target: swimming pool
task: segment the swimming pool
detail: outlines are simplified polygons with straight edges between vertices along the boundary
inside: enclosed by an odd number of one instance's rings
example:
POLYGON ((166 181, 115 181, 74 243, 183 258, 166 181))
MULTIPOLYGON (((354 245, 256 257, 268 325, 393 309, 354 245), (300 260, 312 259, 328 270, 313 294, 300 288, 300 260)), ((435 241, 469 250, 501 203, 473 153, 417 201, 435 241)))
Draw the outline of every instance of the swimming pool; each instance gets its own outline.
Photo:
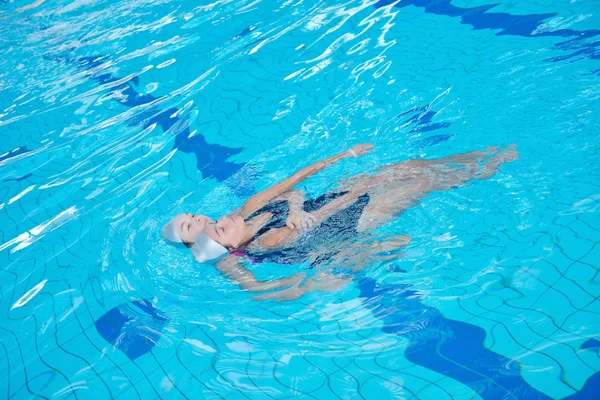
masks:
MULTIPOLYGON (((597 2, 503 1, 425 0, 341 2, 251 0, 204 2, 50 0, 25 11, 26 0, 0 1, 0 302, 0 398, 240 398, 493 399, 600 398, 600 165, 598 154, 600 75, 600 13, 597 2), (521 159, 505 166, 491 179, 432 195, 380 231, 409 234, 414 239, 400 260, 372 263, 346 287, 334 293, 315 292, 290 303, 258 302, 208 266, 196 264, 187 252, 175 250, 160 238, 160 227, 177 212, 193 210, 217 217, 239 205, 244 199, 304 166, 361 142, 372 142, 376 149, 365 158, 345 161, 301 184, 312 198, 327 190, 339 178, 409 158, 434 158, 496 145, 518 144, 521 159)), ((307 266, 265 264, 252 267, 261 279, 286 276, 307 266)))

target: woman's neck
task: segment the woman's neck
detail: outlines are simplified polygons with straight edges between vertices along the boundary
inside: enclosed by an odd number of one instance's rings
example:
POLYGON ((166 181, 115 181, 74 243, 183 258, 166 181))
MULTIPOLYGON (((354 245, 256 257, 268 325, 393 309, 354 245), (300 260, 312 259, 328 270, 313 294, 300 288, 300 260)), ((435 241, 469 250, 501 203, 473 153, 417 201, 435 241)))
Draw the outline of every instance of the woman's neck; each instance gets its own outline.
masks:
POLYGON ((252 220, 245 222, 245 232, 243 238, 241 242, 238 246, 238 248, 249 243, 263 226, 271 219, 272 213, 267 212, 253 218, 252 220))

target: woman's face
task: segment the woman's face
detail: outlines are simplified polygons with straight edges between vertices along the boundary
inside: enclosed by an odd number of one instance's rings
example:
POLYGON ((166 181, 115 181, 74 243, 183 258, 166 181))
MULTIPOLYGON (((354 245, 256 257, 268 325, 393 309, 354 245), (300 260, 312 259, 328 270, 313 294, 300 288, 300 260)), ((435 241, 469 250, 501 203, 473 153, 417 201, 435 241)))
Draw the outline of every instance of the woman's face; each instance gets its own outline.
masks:
POLYGON ((231 249, 235 249, 241 244, 246 232, 246 228, 244 220, 241 216, 237 216, 231 217, 227 216, 223 216, 216 222, 210 222, 206 224, 203 231, 208 237, 225 247, 231 249))
POLYGON ((176 217, 176 224, 178 232, 183 242, 187 244, 193 244, 196 240, 208 222, 212 222, 208 217, 201 215, 197 214, 185 213, 186 214, 181 214, 176 217))

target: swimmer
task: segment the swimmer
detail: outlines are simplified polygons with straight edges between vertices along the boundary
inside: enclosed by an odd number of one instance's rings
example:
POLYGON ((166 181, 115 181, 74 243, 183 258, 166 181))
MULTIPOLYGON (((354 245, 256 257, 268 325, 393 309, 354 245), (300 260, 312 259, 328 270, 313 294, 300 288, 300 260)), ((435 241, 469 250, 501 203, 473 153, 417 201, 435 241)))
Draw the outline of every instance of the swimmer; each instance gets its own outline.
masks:
POLYGON ((298 263, 308 261, 313 265, 329 261, 337 265, 351 265, 356 272, 371 257, 395 252, 410 243, 410 236, 398 235, 390 239, 381 239, 370 235, 371 231, 395 219, 405 210, 415 205, 430 192, 448 190, 462 186, 473 180, 487 179, 495 173, 503 163, 515 160, 519 156, 514 145, 502 150, 497 147, 431 160, 410 160, 382 167, 372 174, 362 174, 340 181, 335 191, 323 195, 316 199, 306 200, 303 192, 293 188, 305 179, 343 159, 368 154, 374 147, 369 144, 361 144, 337 155, 300 170, 287 179, 251 197, 239 208, 215 221, 201 215, 181 214, 172 219, 163 229, 163 236, 168 240, 186 244, 198 262, 212 262, 221 273, 238 283, 243 289, 252 292, 278 291, 257 297, 257 299, 290 300, 315 290, 336 290, 351 280, 322 272, 300 284, 306 274, 299 274, 271 281, 260 281, 240 262, 244 259, 254 262, 298 263))

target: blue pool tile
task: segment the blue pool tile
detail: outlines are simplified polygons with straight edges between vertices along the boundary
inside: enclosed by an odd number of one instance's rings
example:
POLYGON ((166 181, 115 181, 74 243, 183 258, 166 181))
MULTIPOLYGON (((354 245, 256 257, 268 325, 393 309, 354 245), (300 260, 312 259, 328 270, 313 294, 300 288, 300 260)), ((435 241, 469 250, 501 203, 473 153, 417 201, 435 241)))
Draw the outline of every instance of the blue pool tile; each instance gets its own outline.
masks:
POLYGON ((24 154, 29 152, 33 150, 31 150, 27 149, 27 146, 20 146, 16 148, 9 151, 4 154, 0 155, 0 162, 17 156, 21 154, 24 154))
MULTIPOLYGON (((441 379, 437 376, 435 380, 430 379, 426 376, 422 376, 417 372, 422 372, 422 370, 410 368, 408 369, 403 369, 397 372, 398 373, 389 372, 380 376, 380 378, 385 378, 391 381, 392 384, 402 382, 402 386, 407 398, 416 399, 420 399, 420 392, 421 392, 430 386, 435 386, 443 391, 446 390, 437 383, 441 379), (392 379, 396 375, 401 379, 392 379)), ((389 384, 387 386, 395 387, 389 384)))
POLYGON ((600 393, 600 372, 596 372, 595 374, 591 376, 587 379, 583 388, 576 393, 569 397, 566 397, 562 400, 583 400, 594 399, 598 398, 598 393, 600 393))
POLYGON ((472 296, 468 297, 464 297, 460 298, 459 303, 460 308, 464 309, 466 312, 472 316, 480 316, 486 314, 486 318, 490 318, 490 310, 483 308, 477 301, 479 296, 472 296))
POLYGON ((529 349, 536 345, 539 341, 543 339, 544 337, 538 334, 530 328, 529 322, 519 315, 508 318, 503 321, 504 325, 510 330, 510 333, 517 343, 523 347, 529 349))
POLYGON ((212 383, 211 383, 209 374, 199 374, 189 379, 178 382, 177 385, 178 389, 189 399, 212 399, 225 398, 223 397, 218 397, 225 394, 225 392, 219 393, 211 389, 212 383))
POLYGON ((157 390, 153 389, 149 383, 140 381, 132 385, 120 385, 120 391, 115 391, 115 398, 138 398, 142 400, 148 398, 160 398, 157 390))
POLYGON ((481 307, 487 310, 495 310, 500 307, 504 304, 504 299, 498 296, 488 294, 488 295, 481 296, 477 301, 480 307, 481 307))
MULTIPOLYGON (((391 371, 399 371, 413 366, 416 364, 414 362, 405 357, 405 355, 398 357, 391 356, 388 351, 381 351, 375 355, 374 360, 379 367, 391 371)), ((402 343, 398 344, 396 348, 402 349, 403 353, 410 343, 409 341, 402 343)))
POLYGON ((597 299, 592 303, 586 307, 584 311, 596 314, 596 315, 600 315, 600 298, 598 299, 597 299))
POLYGON ((534 310, 526 309, 522 309, 519 315, 525 319, 528 325, 533 332, 542 337, 546 337, 556 331, 558 328, 548 314, 543 312, 534 310))
POLYGON ((589 339, 580 345, 581 349, 592 349, 596 350, 600 349, 600 341, 595 339, 589 339))
MULTIPOLYGON (((360 393, 363 398, 371 398, 384 400, 385 399, 409 399, 414 398, 413 393, 405 387, 405 382, 404 377, 400 374, 387 374, 389 375, 375 376, 366 376, 365 380, 361 381, 360 388, 360 393)), ((332 393, 326 398, 339 398, 332 393)), ((345 397, 348 398, 361 398, 354 396, 352 397, 345 397)))
POLYGON ((548 310, 552 310, 551 315, 552 320, 557 324, 560 325, 564 322, 566 318, 577 310, 571 306, 566 296, 552 288, 550 288, 538 298, 537 302, 533 305, 530 308, 538 311, 548 313, 548 310))
POLYGON ((556 360, 562 366, 561 380, 571 387, 577 390, 583 387, 588 377, 592 375, 595 371, 585 364, 577 355, 573 348, 567 344, 560 343, 561 338, 568 337, 562 332, 542 341, 538 346, 539 352, 543 353, 556 360), (568 365, 568 368, 563 367, 568 365))
MULTIPOLYGON (((63 343, 62 347, 68 351, 81 357, 91 363, 96 360, 97 354, 97 348, 92 340, 86 332, 81 331, 78 335, 68 341, 63 343), (93 353, 94 357, 86 357, 83 355, 88 355, 93 353)), ((103 347, 98 347, 101 349, 103 347)))
MULTIPOLYGON (((579 351, 578 356, 582 361, 595 371, 600 371, 600 354, 596 351, 597 352, 589 351, 579 351)), ((592 379, 593 375, 586 379, 586 384, 592 379)), ((581 387, 579 391, 583 390, 581 387)))
MULTIPOLYGON (((570 279, 563 277, 553 285, 553 289, 560 292, 562 294, 567 298, 572 307, 580 309, 585 307, 590 304, 594 301, 594 297, 590 293, 586 291, 579 285, 578 286, 579 280, 577 279, 570 279)), ((573 265, 567 272, 574 267, 573 265)))
POLYGON ((192 372, 188 371, 175 356, 169 361, 163 364, 161 364, 165 371, 168 371, 169 378, 173 381, 176 386, 178 383, 192 379, 192 372))
MULTIPOLYGON (((437 372, 433 370, 429 369, 417 364, 413 364, 412 366, 400 368, 397 372, 403 376, 404 376, 407 382, 408 383, 412 381, 413 377, 417 377, 428 383, 424 386, 427 386, 431 383, 435 383, 440 380, 446 378, 446 376, 437 372)), ((423 382, 418 383, 422 384, 423 382)))
POLYGON ((351 360, 340 357, 336 357, 336 363, 341 368, 329 375, 330 387, 333 393, 342 398, 350 398, 356 394, 360 386, 360 379, 364 377, 370 377, 372 375, 354 367, 351 360))
POLYGON ((445 316, 452 319, 464 321, 470 320, 477 317, 470 312, 458 305, 457 304, 459 299, 457 298, 450 301, 442 302, 435 307, 445 316))
MULTIPOLYGON (((435 390, 431 385, 426 387, 423 391, 418 393, 417 399, 427 399, 427 395, 434 393, 450 393, 452 399, 458 399, 481 400, 482 398, 468 386, 451 378, 445 377, 435 382, 435 390), (421 396, 424 391, 423 398, 421 396)), ((437 398, 430 397, 431 400, 433 400, 437 398)))
POLYGON ((592 312, 589 307, 586 310, 578 311, 569 316, 566 320, 563 326, 563 330, 585 337, 596 336, 600 330, 600 313, 592 312))
MULTIPOLYGON (((426 13, 445 16, 460 19, 460 24, 469 25, 475 30, 490 29, 496 31, 496 35, 513 35, 525 37, 533 37, 541 35, 568 37, 573 36, 593 36, 597 34, 595 30, 579 31, 567 28, 537 33, 536 29, 547 19, 556 16, 556 13, 533 14, 513 14, 495 10, 496 4, 486 4, 470 7, 462 7, 448 0, 433 2, 425 0, 411 0, 394 4, 395 7, 406 7, 411 6, 423 8, 426 13)), ((375 4, 375 7, 382 7, 394 3, 390 0, 382 0, 375 4)))
POLYGON ((505 299, 506 304, 518 308, 529 308, 533 301, 529 294, 534 293, 540 293, 547 289, 548 285, 525 271, 511 278, 510 287, 520 295, 506 300, 505 299))
POLYGON ((134 360, 150 351, 160 339, 162 329, 167 322, 167 318, 147 300, 140 300, 118 306, 112 309, 98 319, 95 323, 96 328, 102 337, 108 342, 121 350, 132 360, 134 360))
POLYGON ((483 344, 485 348, 491 348, 494 343, 494 338, 491 333, 492 329, 499 323, 491 319, 486 318, 486 314, 481 316, 472 317, 464 321, 481 328, 485 331, 485 338, 483 344))
POLYGON ((557 266, 543 259, 535 263, 530 266, 526 267, 524 273, 529 275, 529 279, 537 279, 542 282, 549 286, 551 286, 561 278, 560 272, 557 266))
MULTIPOLYGON (((363 298, 377 298, 385 305, 386 315, 383 320, 388 324, 381 329, 388 334, 410 335, 411 343, 406 352, 406 357, 413 362, 455 379, 477 391, 483 397, 492 398, 510 393, 520 396, 527 396, 531 398, 546 399, 547 396, 526 384, 520 376, 519 365, 509 364, 509 359, 483 347, 485 332, 480 328, 465 322, 450 320, 441 316, 436 309, 421 304, 421 299, 406 285, 379 285, 371 279, 361 279, 359 287, 363 298), (425 325, 426 332, 413 331, 415 326, 425 325)), ((516 345, 511 338, 507 343, 513 344, 507 353, 519 355, 522 351, 522 346, 516 345)))
MULTIPOLYGON (((584 256, 580 261, 585 263, 599 271, 600 269, 600 244, 596 244, 591 250, 591 251, 584 256)), ((596 276, 592 283, 600 284, 600 277, 596 276)))
POLYGON ((575 233, 579 237, 583 239, 587 240, 591 242, 596 242, 600 236, 600 232, 597 226, 595 228, 593 224, 597 222, 597 221, 592 222, 591 224, 586 222, 583 220, 574 220, 569 226, 575 233))
POLYGON ((53 393, 58 391, 62 388, 69 385, 69 379, 73 382, 72 376, 68 376, 65 378, 64 373, 52 367, 49 367, 40 360, 35 360, 35 361, 27 363, 26 367, 27 377, 27 381, 21 381, 18 385, 10 387, 12 391, 17 391, 22 394, 14 396, 16 398, 31 398, 30 392, 37 394, 53 393), (21 386, 26 386, 22 388, 21 386))
MULTIPOLYGON (((134 361, 130 361, 128 358, 123 356, 123 359, 117 361, 115 356, 122 353, 114 351, 111 357, 117 366, 118 364, 118 369, 114 367, 105 368, 105 369, 101 374, 110 376, 111 370, 116 371, 120 374, 124 374, 129 380, 136 385, 140 384, 144 385, 149 384, 148 379, 146 375, 138 365, 134 361)), ((124 387, 123 391, 127 389, 124 387)))
POLYGON ((373 337, 371 341, 363 346, 363 350, 354 358, 354 363, 361 369, 375 374, 379 374, 390 370, 394 371, 415 366, 403 356, 403 350, 409 343, 408 339, 402 340, 393 340, 394 338, 389 339, 385 337, 381 338, 373 337), (399 355, 392 357, 386 355, 392 353, 399 355))
POLYGON ((520 355, 528 351, 519 343, 516 340, 509 330, 507 329, 507 325, 503 323, 499 323, 492 329, 491 334, 494 338, 494 346, 490 350, 495 352, 506 356, 510 358, 520 355))
POLYGON ((577 260, 587 254, 591 250, 594 245, 594 243, 576 236, 576 233, 569 229, 563 228, 556 233, 557 244, 561 249, 564 253, 567 256, 573 260, 577 260))
POLYGON ((311 398, 324 399, 339 399, 339 397, 330 389, 329 384, 330 386, 330 381, 328 381, 324 384, 319 386, 315 389, 307 392, 304 388, 297 392, 295 391, 290 391, 295 397, 297 394, 306 396, 309 394, 311 398))
MULTIPOLYGON (((212 371, 212 363, 218 355, 217 351, 213 353, 203 349, 197 348, 190 349, 190 347, 182 346, 174 350, 175 356, 182 366, 188 370, 192 375, 196 375, 204 373, 208 371, 212 371)), ((201 342, 199 342, 203 346, 205 345, 201 342)))
MULTIPOLYGON (((57 349, 47 354, 48 359, 52 361, 53 368, 57 369, 64 373, 66 376, 71 377, 76 376, 77 373, 88 370, 90 367, 90 363, 76 351, 68 351, 64 345, 61 349, 57 349)), ((96 375, 92 372, 88 372, 84 375, 92 377, 96 375)))
POLYGON ((177 385, 179 381, 188 378, 189 374, 187 372, 181 373, 171 372, 171 370, 164 365, 163 368, 159 368, 154 373, 149 374, 148 378, 158 393, 161 398, 183 398, 184 396, 183 392, 179 389, 177 385))
MULTIPOLYGON (((447 391, 447 389, 440 385, 440 383, 435 384, 431 384, 420 390, 415 394, 418 399, 425 400, 453 400, 460 397, 455 397, 451 395, 451 393, 447 391)), ((477 397, 475 393, 471 394, 471 398, 475 398, 477 397)))
MULTIPOLYGON (((202 133, 197 133, 190 138, 189 119, 185 114, 182 118, 179 108, 168 108, 162 110, 138 113, 134 120, 128 123, 132 125, 142 124, 144 129, 155 123, 162 128, 163 132, 169 132, 175 135, 173 147, 185 153, 190 153, 196 156, 198 170, 200 170, 205 178, 215 177, 218 181, 223 181, 239 170, 244 165, 227 161, 229 157, 239 154, 243 149, 224 146, 218 143, 214 144, 208 143, 202 133)), ((118 91, 121 95, 112 97, 124 106, 129 107, 141 106, 157 100, 153 95, 139 93, 136 88, 137 77, 130 81, 119 83, 111 90, 118 91)), ((110 60, 109 56, 96 55, 91 57, 84 57, 70 61, 85 71, 97 67, 110 60)), ((106 72, 91 75, 98 83, 103 85, 118 82, 121 78, 106 72)))
POLYGON ((88 308, 90 304, 94 304, 94 301, 84 300, 84 303, 82 304, 74 310, 74 316, 80 326, 86 328, 93 325, 94 321, 91 316, 88 308))
MULTIPOLYGON (((144 386, 144 381, 136 381, 136 375, 134 374, 130 375, 119 369, 112 367, 102 369, 104 370, 99 373, 100 378, 110 386, 113 393, 117 397, 127 393, 128 397, 142 399, 141 390, 144 386)), ((94 379, 98 381, 98 378, 94 379)))
POLYGON ((51 369, 53 370, 48 370, 37 373, 30 373, 28 381, 28 385, 32 392, 37 393, 50 393, 58 391, 64 387, 66 382, 62 378, 59 382, 55 382, 59 380, 54 378, 60 378, 57 370, 51 369))
POLYGON ((529 351, 516 358, 513 362, 521 364, 521 373, 524 379, 528 384, 549 395, 558 398, 573 394, 574 390, 561 381, 562 368, 558 361, 551 357, 538 351, 529 351))
POLYGON ((576 262, 564 273, 565 277, 575 282, 584 290, 588 293, 595 296, 600 292, 599 286, 600 280, 595 283, 594 280, 599 275, 598 270, 588 263, 582 262, 576 262))
MULTIPOLYGON (((48 329, 52 329, 54 327, 51 325, 56 323, 56 338, 61 342, 65 342, 70 340, 81 333, 82 329, 79 321, 75 316, 75 311, 64 320, 57 322, 56 320, 52 322, 48 329)), ((90 327, 84 325, 83 328, 90 327)))
POLYGON ((288 387, 297 388, 299 393, 312 393, 319 390, 320 387, 327 386, 328 377, 327 370, 331 371, 335 369, 335 365, 328 359, 316 356, 310 357, 297 354, 282 358, 278 363, 273 375, 277 377, 277 381, 283 385, 288 387), (300 375, 300 371, 302 371, 301 376, 306 377, 302 381, 302 386, 296 377, 300 375))

